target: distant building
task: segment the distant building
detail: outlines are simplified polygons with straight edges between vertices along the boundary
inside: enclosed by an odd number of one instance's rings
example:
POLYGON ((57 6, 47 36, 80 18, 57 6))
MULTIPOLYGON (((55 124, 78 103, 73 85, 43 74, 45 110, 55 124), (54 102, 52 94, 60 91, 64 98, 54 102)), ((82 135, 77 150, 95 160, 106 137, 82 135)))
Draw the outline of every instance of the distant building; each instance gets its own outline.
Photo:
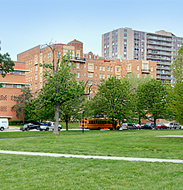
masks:
POLYGON ((39 66, 39 63, 44 63, 42 62, 48 63, 52 63, 53 57, 54 56, 55 61, 55 63, 56 63, 58 59, 62 57, 68 52, 70 52, 72 61, 77 62, 83 62, 82 58, 83 56, 83 43, 76 40, 73 40, 67 44, 63 44, 59 43, 57 44, 49 45, 50 47, 47 45, 39 45, 35 47, 25 51, 17 55, 17 59, 18 61, 22 61, 26 63, 26 69, 29 70, 25 77, 26 82, 30 84, 30 88, 34 94, 35 93, 38 92, 42 87, 44 82, 43 73, 43 68, 39 66), (54 55, 53 55, 53 51, 54 53, 54 55))
POLYGON ((3 78, 0 74, 0 83, 2 84, 2 88, 0 88, 0 118, 7 118, 11 120, 19 120, 23 118, 17 118, 16 116, 16 112, 11 110, 11 107, 17 103, 14 101, 14 97, 20 95, 21 93, 21 88, 26 87, 24 86, 28 85, 25 81, 25 72, 26 74, 27 70, 25 70, 25 63, 23 62, 15 62, 14 71, 12 74, 8 74, 3 78))
POLYGON ((130 28, 121 28, 108 32, 102 35, 102 56, 106 58, 117 58, 129 60, 135 59, 138 60, 154 61, 157 62, 157 72, 156 79, 163 81, 167 80, 171 83, 173 78, 170 71, 170 67, 174 60, 183 42, 183 37, 177 37, 172 33, 161 30, 154 33, 145 32, 134 30, 130 28))

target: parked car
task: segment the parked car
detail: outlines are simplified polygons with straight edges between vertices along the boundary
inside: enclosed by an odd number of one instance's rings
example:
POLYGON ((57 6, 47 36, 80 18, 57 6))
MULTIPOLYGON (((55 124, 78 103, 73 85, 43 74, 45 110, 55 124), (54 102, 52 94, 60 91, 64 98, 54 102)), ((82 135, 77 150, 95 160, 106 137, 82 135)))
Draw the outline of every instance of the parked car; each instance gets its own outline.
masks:
POLYGON ((28 131, 32 129, 39 129, 39 125, 35 125, 31 123, 27 124, 23 125, 24 126, 19 129, 23 131, 28 131))
POLYGON ((132 123, 139 129, 141 129, 141 125, 137 123, 132 123))
POLYGON ((139 128, 134 125, 135 124, 129 123, 123 123, 119 130, 128 130, 133 129, 137 129, 139 128))
POLYGON ((181 129, 181 125, 180 127, 179 123, 170 123, 166 126, 170 129, 181 129))
MULTIPOLYGON (((46 123, 38 123, 40 124, 39 129, 40 131, 45 130, 45 131, 54 130, 55 122, 50 121, 46 121, 46 123)), ((58 129, 59 131, 63 128, 62 127, 61 125, 58 125, 58 129)))
POLYGON ((147 123, 145 124, 143 124, 145 125, 140 127, 143 129, 154 129, 154 123, 147 123))
POLYGON ((167 129, 168 127, 166 125, 162 124, 157 124, 155 128, 156 129, 167 129))

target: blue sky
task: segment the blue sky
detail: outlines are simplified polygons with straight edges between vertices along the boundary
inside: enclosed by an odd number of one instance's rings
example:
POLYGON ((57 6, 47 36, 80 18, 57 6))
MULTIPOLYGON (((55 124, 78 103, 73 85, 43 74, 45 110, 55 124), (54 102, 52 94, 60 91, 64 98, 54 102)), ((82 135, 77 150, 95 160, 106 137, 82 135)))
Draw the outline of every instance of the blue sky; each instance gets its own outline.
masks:
POLYGON ((127 27, 137 30, 150 32, 154 32, 158 30, 165 30, 174 33, 176 36, 183 37, 183 22, 182 18, 183 0, 100 0, 38 0, 0 0, 0 10, 1 15, 0 20, 0 29, 1 53, 6 53, 7 51, 15 62, 17 54, 29 49, 40 44, 52 42, 67 43, 75 39, 83 42, 84 46, 84 53, 88 53, 90 51, 97 55, 101 55, 101 50, 102 34, 111 31, 115 29, 127 27))

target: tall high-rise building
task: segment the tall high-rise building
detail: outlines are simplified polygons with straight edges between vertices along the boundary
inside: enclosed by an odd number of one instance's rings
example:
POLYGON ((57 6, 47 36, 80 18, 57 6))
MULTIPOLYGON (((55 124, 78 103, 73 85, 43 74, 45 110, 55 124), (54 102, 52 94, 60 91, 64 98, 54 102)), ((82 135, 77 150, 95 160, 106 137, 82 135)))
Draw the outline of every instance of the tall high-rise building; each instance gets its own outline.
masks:
POLYGON ((168 80, 169 82, 173 82, 173 76, 171 75, 170 68, 171 65, 174 61, 179 49, 183 42, 183 37, 177 37, 173 34, 169 32, 162 30, 152 33, 134 30, 130 28, 120 28, 107 33, 102 35, 102 56, 106 58, 117 58, 130 60, 134 59, 139 60, 156 61, 157 65, 156 78, 162 81, 168 80))

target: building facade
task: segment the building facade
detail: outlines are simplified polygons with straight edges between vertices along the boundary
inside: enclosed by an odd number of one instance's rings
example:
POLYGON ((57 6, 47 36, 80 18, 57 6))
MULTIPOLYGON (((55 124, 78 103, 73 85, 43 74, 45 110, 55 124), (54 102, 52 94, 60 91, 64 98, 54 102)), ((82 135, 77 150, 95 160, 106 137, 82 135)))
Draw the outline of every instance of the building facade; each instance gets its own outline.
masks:
POLYGON ((134 60, 110 59, 106 59, 95 55, 91 52, 83 55, 83 43, 77 40, 73 40, 67 44, 59 44, 51 45, 50 47, 46 46, 37 46, 31 49, 21 53, 17 55, 17 60, 26 62, 26 68, 29 72, 26 73, 25 78, 26 82, 30 84, 30 87, 36 98, 36 93, 41 89, 44 83, 43 70, 39 65, 39 63, 51 63, 53 59, 56 61, 68 52, 72 52, 71 61, 75 63, 75 67, 72 72, 76 73, 76 79, 77 81, 81 80, 85 81, 88 85, 92 85, 92 90, 90 96, 92 97, 96 94, 97 90, 97 86, 100 82, 101 79, 105 79, 105 80, 114 75, 118 78, 123 78, 127 75, 133 73, 137 76, 137 78, 145 77, 149 74, 152 78, 156 78, 156 62, 152 61, 134 60))
POLYGON ((10 120, 19 120, 23 118, 17 118, 16 116, 16 112, 11 110, 12 106, 16 104, 15 100, 14 102, 14 97, 17 96, 19 96, 21 93, 21 88, 26 87, 24 86, 28 85, 25 81, 25 74, 27 71, 25 68, 25 63, 23 62, 14 62, 15 64, 14 68, 14 72, 10 74, 8 74, 3 78, 0 74, 0 82, 2 85, 2 87, 0 89, 0 118, 7 118, 10 120))
POLYGON ((170 71, 170 66, 174 61, 179 49, 183 42, 183 37, 177 37, 173 34, 169 32, 163 30, 152 33, 145 32, 134 30, 130 28, 120 28, 107 33, 102 35, 102 56, 106 58, 117 58, 129 60, 136 59, 136 60, 157 61, 157 73, 156 78, 164 82, 166 80, 172 83, 173 82, 173 78, 170 71))
POLYGON ((64 56, 67 52, 71 52, 71 60, 74 62, 83 62, 83 43, 76 40, 73 40, 67 44, 63 44, 59 43, 59 44, 39 45, 35 47, 21 53, 17 55, 17 61, 21 61, 26 63, 25 68, 29 71, 25 76, 25 78, 26 82, 30 84, 30 88, 35 95, 42 87, 44 83, 43 70, 42 66, 41 68, 39 64, 40 63, 52 63, 52 62, 54 58, 55 65, 53 66, 56 66, 57 60, 64 56))

